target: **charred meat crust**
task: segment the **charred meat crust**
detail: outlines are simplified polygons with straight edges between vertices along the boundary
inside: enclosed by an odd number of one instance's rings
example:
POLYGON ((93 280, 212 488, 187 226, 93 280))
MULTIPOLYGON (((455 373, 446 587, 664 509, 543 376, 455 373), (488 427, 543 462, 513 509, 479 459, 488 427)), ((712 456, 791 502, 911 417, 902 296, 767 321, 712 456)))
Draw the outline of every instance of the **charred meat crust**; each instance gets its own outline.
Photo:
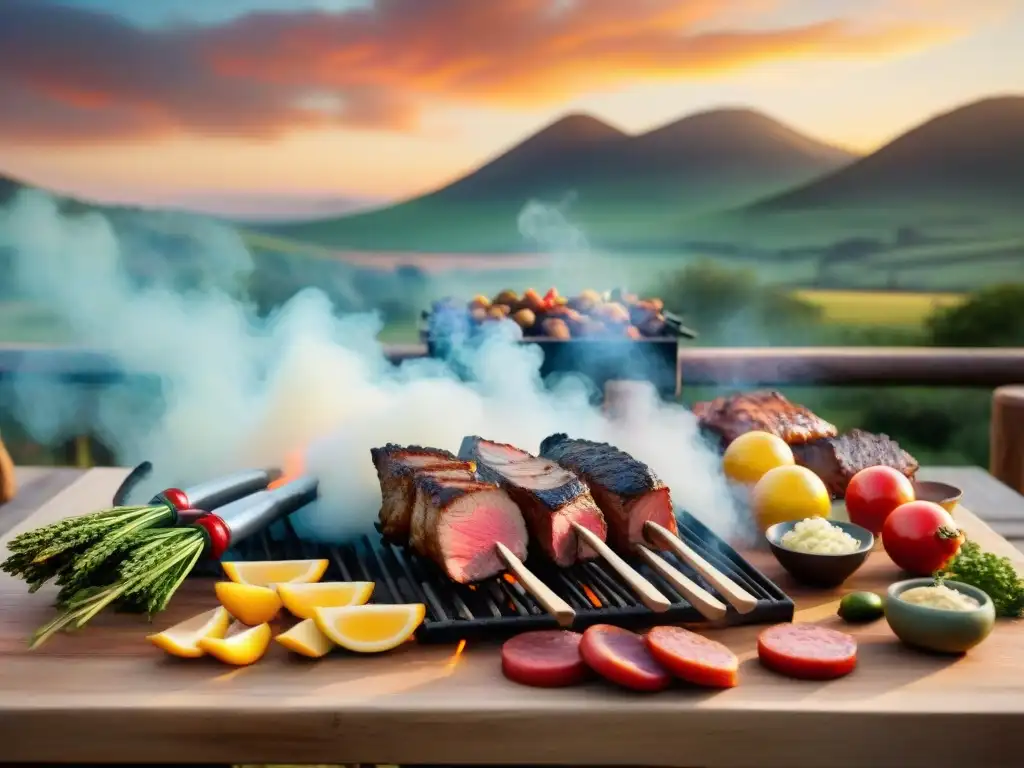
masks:
POLYGON ((657 475, 645 464, 624 451, 610 444, 570 438, 567 434, 557 433, 545 438, 540 445, 540 456, 556 462, 582 477, 589 484, 598 484, 616 494, 626 497, 633 497, 665 487, 657 475))
POLYGON ((479 459, 478 444, 482 442, 488 442, 523 453, 520 449, 506 444, 494 443, 477 436, 464 437, 458 456, 465 461, 476 461, 476 470, 478 475, 485 480, 504 486, 516 502, 521 503, 516 497, 516 491, 523 491, 530 497, 529 501, 537 500, 550 511, 554 512, 582 496, 591 494, 589 488, 585 482, 571 473, 564 484, 552 489, 530 489, 520 488, 509 482, 502 474, 479 459))
POLYGON ((824 438, 792 447, 797 463, 815 472, 825 483, 833 498, 843 498, 850 479, 859 471, 871 466, 883 465, 895 468, 909 478, 913 479, 920 465, 913 456, 901 448, 898 443, 885 434, 876 434, 856 429, 835 437, 824 438))
POLYGON ((610 444, 571 438, 563 432, 549 436, 541 443, 540 454, 577 474, 587 483, 598 506, 604 514, 609 530, 608 539, 615 549, 626 554, 631 553, 636 544, 647 543, 644 536, 644 524, 649 520, 658 523, 674 534, 678 530, 669 490, 649 466, 624 451, 610 444))
POLYGON ((807 408, 793 403, 777 391, 759 391, 720 397, 708 402, 696 403, 692 409, 704 431, 714 434, 727 444, 742 434, 751 431, 765 431, 777 435, 792 446, 823 438, 835 437, 839 431, 834 425, 819 417, 807 408))
POLYGON ((387 461, 411 455, 434 456, 439 460, 458 461, 457 457, 448 450, 414 445, 405 446, 389 443, 382 447, 370 449, 371 458, 379 473, 387 461))

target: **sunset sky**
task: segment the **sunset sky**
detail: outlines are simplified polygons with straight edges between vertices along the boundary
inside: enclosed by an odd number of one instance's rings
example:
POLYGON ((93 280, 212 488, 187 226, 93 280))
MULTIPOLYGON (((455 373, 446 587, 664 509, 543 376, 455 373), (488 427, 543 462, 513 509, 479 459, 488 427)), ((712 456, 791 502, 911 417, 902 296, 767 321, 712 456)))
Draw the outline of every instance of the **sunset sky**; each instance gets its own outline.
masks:
POLYGON ((990 95, 1024 92, 1024 0, 278 0, 0 0, 0 171, 49 187, 102 200, 219 208, 275 205, 337 197, 380 199, 408 196, 444 184, 567 111, 585 111, 629 131, 642 131, 698 110, 739 105, 760 109, 809 135, 864 152, 938 112, 990 95))

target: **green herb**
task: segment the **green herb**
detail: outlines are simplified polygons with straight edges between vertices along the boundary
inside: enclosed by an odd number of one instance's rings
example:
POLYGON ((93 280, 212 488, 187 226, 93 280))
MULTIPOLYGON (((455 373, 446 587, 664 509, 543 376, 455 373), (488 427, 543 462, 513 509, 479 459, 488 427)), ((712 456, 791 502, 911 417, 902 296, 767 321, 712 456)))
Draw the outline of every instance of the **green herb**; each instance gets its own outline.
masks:
POLYGON ((1024 616, 1024 580, 1020 576, 1012 562, 1007 558, 983 551, 977 543, 968 540, 961 547, 957 555, 941 570, 935 573, 935 577, 939 580, 957 581, 977 588, 988 594, 994 604, 997 616, 1013 618, 1024 616))
POLYGON ((175 514, 167 505, 117 507, 81 516, 68 518, 18 535, 7 544, 10 554, 0 565, 1 570, 26 581, 33 593, 47 582, 56 579, 58 585, 65 587, 61 594, 66 596, 94 583, 96 573, 116 551, 123 551, 124 543, 140 532, 173 524, 175 514))
POLYGON ((145 530, 121 539, 124 555, 117 567, 115 579, 104 585, 92 585, 84 586, 69 594, 59 603, 64 609, 63 613, 36 632, 31 641, 31 648, 37 648, 61 629, 79 629, 110 605, 123 609, 152 614, 163 610, 201 556, 207 543, 205 531, 197 527, 182 527, 145 530))

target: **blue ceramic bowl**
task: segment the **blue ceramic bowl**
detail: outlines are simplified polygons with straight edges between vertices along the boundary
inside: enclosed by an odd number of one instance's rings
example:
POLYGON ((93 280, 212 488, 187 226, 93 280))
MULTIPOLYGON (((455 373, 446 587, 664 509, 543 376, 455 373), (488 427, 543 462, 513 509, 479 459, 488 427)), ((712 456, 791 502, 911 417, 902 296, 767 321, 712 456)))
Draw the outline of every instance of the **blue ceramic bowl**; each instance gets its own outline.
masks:
POLYGON ((849 522, 829 519, 831 524, 840 528, 857 540, 860 546, 856 551, 846 554, 814 554, 791 549, 784 547, 781 542, 784 535, 795 527, 799 521, 789 521, 778 523, 768 528, 765 534, 767 540, 776 559, 794 579, 808 586, 827 588, 839 586, 858 570, 865 561, 874 545, 874 535, 865 528, 849 522))
POLYGON ((985 592, 972 586, 952 581, 944 582, 946 586, 973 598, 979 602, 979 608, 967 611, 944 610, 915 604, 899 599, 902 593, 914 587, 934 585, 934 579, 926 577, 897 582, 888 588, 885 604, 885 615, 890 627, 899 639, 908 645, 939 653, 962 654, 979 644, 991 633, 995 623, 995 611, 993 602, 985 592))

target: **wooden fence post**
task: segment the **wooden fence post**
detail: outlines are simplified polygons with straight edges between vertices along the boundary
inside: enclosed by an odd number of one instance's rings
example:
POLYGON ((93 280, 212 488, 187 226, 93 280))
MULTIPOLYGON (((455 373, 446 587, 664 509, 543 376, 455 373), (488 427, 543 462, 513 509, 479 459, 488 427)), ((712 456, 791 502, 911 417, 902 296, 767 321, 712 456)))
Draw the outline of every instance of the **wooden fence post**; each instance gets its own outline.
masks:
POLYGON ((1 438, 0 439, 0 505, 12 501, 17 492, 17 487, 14 464, 1 438))
POLYGON ((990 473, 997 479, 1019 492, 1024 493, 1024 385, 1002 386, 994 391, 993 396, 990 430, 990 473))

